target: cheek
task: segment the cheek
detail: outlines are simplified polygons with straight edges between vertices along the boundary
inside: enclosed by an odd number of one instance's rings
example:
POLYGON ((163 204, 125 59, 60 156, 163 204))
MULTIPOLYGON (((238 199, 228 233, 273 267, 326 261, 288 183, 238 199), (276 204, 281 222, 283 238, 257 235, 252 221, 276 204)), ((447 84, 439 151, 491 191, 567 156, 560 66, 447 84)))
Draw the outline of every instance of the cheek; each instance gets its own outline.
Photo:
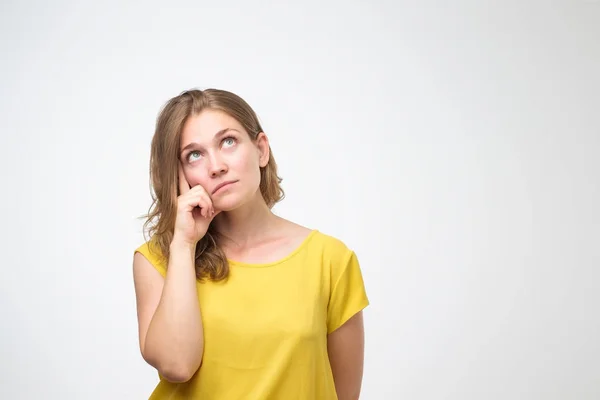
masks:
POLYGON ((248 184, 248 188, 254 190, 254 187, 260 183, 260 169, 258 157, 253 154, 246 153, 241 157, 237 157, 230 165, 235 172, 235 176, 242 178, 248 184))
POLYGON ((243 153, 238 154, 238 156, 231 159, 231 164, 239 173, 251 175, 255 173, 259 168, 258 162, 258 158, 253 154, 248 151, 244 151, 243 153))

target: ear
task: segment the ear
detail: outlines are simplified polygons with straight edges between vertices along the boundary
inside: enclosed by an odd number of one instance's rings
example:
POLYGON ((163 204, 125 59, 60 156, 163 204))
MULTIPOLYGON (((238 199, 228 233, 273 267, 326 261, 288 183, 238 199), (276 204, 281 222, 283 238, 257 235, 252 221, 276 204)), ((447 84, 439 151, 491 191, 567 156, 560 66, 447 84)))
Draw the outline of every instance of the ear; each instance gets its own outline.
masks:
POLYGON ((264 132, 260 132, 257 136, 256 140, 256 144, 259 156, 259 164, 261 168, 267 165, 270 158, 270 148, 268 138, 264 132))

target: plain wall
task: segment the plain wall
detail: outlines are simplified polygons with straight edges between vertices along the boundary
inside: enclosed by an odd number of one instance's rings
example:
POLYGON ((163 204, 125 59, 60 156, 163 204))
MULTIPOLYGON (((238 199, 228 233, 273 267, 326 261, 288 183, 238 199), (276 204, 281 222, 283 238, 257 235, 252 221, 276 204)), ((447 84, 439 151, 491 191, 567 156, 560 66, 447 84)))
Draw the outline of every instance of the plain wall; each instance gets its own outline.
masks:
POLYGON ((362 399, 600 399, 600 272, 600 3, 596 1, 360 1, 272 3, 265 1, 100 2, 10 1, 0 4, 0 69, 2 272, 0 279, 0 399, 147 399, 158 377, 139 355, 131 262, 134 250, 143 240, 140 217, 150 206, 148 159, 155 120, 164 102, 186 89, 215 87, 231 90, 245 98, 258 112, 278 161, 287 198, 274 209, 279 215, 340 238, 359 255, 371 304, 365 312, 367 345, 362 399))

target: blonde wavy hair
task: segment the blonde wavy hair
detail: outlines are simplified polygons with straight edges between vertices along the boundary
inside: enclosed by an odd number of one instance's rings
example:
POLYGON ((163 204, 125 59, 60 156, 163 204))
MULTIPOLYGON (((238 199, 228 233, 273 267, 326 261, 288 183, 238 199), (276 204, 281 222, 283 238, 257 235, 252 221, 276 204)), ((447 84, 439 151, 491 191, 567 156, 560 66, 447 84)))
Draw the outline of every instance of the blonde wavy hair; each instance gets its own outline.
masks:
MULTIPOLYGON (((158 256, 166 263, 169 258, 169 248, 173 237, 177 208, 177 199, 179 195, 178 180, 178 170, 180 143, 182 131, 187 119, 208 109, 221 111, 236 119, 243 127, 253 141, 257 140, 257 135, 263 130, 256 114, 246 101, 232 92, 216 89, 208 89, 204 90, 192 89, 183 92, 166 103, 159 114, 151 144, 150 169, 150 178, 152 203, 147 214, 144 215, 144 236, 158 252, 158 256)), ((226 255, 218 244, 218 234, 211 223, 206 234, 196 245, 195 262, 196 275, 199 280, 208 279, 218 281, 227 278, 229 274, 229 267, 226 255)), ((260 191, 265 202, 271 208, 285 197, 281 184, 282 179, 277 175, 277 164, 269 147, 270 158, 266 166, 260 168, 260 191)))

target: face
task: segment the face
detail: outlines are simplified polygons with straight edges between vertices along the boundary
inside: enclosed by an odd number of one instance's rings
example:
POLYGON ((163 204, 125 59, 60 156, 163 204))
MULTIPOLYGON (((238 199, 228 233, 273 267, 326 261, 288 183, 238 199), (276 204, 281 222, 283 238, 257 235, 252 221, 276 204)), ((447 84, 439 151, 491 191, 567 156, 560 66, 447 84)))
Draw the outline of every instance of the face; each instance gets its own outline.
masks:
POLYGON ((191 187, 201 185, 212 198, 214 208, 223 211, 230 211, 260 196, 259 190, 260 178, 260 167, 266 166, 269 158, 269 145, 265 134, 261 132, 254 142, 240 123, 234 118, 223 112, 216 110, 204 110, 199 114, 189 118, 183 128, 180 145, 180 158, 187 181, 191 187))

